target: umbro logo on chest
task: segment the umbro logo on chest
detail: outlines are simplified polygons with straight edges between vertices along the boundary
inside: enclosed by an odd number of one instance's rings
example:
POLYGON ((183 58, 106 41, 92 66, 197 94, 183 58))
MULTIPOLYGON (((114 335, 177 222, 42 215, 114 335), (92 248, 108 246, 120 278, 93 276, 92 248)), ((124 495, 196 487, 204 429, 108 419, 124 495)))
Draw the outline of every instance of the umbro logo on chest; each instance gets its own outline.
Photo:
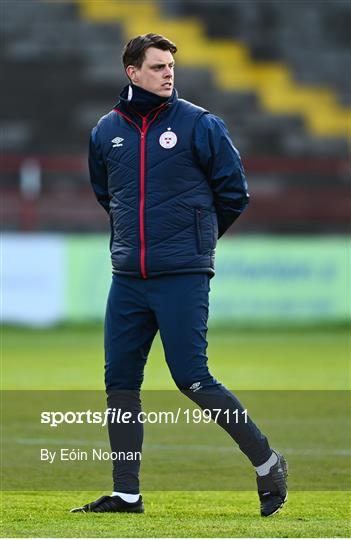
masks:
POLYGON ((124 139, 120 137, 117 137, 111 140, 113 149, 114 148, 118 147, 122 147, 124 139))

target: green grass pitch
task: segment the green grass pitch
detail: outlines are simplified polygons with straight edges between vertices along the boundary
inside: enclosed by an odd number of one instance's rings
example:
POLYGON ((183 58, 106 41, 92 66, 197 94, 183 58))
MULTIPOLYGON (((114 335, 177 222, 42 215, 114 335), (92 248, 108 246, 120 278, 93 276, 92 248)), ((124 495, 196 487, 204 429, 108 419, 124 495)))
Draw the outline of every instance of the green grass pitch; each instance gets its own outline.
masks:
MULTIPOLYGON (((2 496, 2 537, 238 537, 348 537, 350 533, 350 493, 344 480, 343 491, 290 491, 288 504, 281 513, 271 518, 259 518, 257 494, 251 491, 213 491, 143 491, 146 509, 145 515, 105 515, 69 514, 68 509, 91 500, 101 495, 102 491, 77 492, 69 491, 21 491, 21 477, 17 491, 3 491, 2 496)), ((350 342, 349 331, 345 329, 333 329, 293 331, 235 331, 212 329, 209 333, 209 363, 212 374, 228 387, 237 390, 349 390, 350 342)), ((3 329, 2 344, 2 372, 3 388, 10 390, 55 390, 60 389, 103 390, 103 361, 102 332, 100 327, 80 328, 74 327, 44 330, 3 329)), ((152 390, 167 390, 175 388, 163 359, 162 346, 157 338, 152 349, 146 370, 144 388, 152 390)), ((340 469, 340 463, 350 466, 349 451, 342 461, 335 458, 335 463, 323 455, 319 455, 319 473, 331 479, 344 478, 346 470, 340 469)), ((333 430, 328 423, 327 447, 333 449, 333 430)), ((105 493, 110 491, 109 477, 107 477, 105 493)), ((235 470, 233 470, 233 484, 235 485, 235 470)))

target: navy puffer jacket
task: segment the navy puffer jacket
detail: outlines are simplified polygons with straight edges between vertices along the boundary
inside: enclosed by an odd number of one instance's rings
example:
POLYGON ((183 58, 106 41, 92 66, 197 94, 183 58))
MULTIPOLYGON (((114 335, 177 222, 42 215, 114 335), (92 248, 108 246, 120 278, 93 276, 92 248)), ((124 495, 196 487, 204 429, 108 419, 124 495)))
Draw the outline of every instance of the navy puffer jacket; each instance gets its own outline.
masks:
POLYGON ((92 185, 98 200, 110 215, 111 229, 111 252, 113 272, 145 278, 172 273, 205 273, 214 274, 214 257, 217 238, 221 236, 240 214, 248 203, 247 186, 239 154, 232 144, 223 121, 189 102, 179 99, 175 90, 167 101, 137 87, 133 87, 136 103, 150 99, 150 105, 158 104, 142 116, 134 106, 134 102, 127 99, 127 94, 131 87, 126 86, 116 107, 100 120, 92 132, 90 143, 89 166, 92 185))

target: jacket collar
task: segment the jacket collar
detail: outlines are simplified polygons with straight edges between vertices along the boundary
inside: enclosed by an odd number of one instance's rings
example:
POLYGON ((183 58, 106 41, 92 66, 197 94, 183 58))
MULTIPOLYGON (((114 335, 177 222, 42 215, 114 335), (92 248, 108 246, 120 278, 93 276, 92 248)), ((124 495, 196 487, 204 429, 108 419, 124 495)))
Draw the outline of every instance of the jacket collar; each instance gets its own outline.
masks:
POLYGON ((124 87, 120 94, 118 103, 117 103, 116 107, 128 113, 135 113, 142 116, 147 116, 151 111, 160 107, 163 105, 170 106, 178 99, 178 95, 176 89, 174 88, 171 96, 168 98, 161 97, 140 87, 131 84, 124 87))

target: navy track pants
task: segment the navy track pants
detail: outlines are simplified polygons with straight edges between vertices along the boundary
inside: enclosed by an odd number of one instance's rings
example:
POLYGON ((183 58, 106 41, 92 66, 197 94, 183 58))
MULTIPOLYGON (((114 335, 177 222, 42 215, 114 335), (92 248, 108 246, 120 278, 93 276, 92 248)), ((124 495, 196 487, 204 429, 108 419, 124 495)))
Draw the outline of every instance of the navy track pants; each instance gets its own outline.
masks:
MULTIPOLYGON (((210 278, 207 274, 175 274, 156 277, 145 280, 121 275, 114 275, 108 299, 105 323, 105 382, 109 407, 131 412, 134 420, 141 409, 140 394, 145 364, 155 335, 159 329, 167 364, 177 387, 201 408, 239 411, 239 421, 228 423, 228 416, 218 416, 217 423, 227 431, 255 467, 270 459, 271 451, 267 440, 250 418, 245 422, 244 415, 240 414, 244 408, 237 398, 210 374, 207 363, 206 347, 210 278)), ((130 451, 141 451, 143 436, 143 424, 131 421, 127 424, 109 423, 110 446, 113 452, 130 451)), ((139 475, 140 461, 121 461, 113 463, 114 490, 129 493, 139 493, 139 475)))

